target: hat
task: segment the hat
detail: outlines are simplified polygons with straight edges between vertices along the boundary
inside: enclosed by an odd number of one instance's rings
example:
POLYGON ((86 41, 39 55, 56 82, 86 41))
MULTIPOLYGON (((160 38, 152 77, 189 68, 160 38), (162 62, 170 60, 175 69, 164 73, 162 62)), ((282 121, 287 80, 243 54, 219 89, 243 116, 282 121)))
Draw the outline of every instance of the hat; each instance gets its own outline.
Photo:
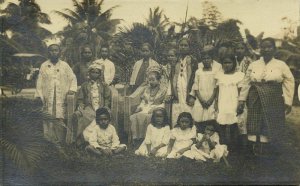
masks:
POLYGON ((162 67, 158 65, 153 65, 155 66, 151 66, 147 68, 147 74, 149 74, 151 72, 158 72, 160 75, 162 72, 162 67))
POLYGON ((91 69, 95 69, 102 70, 102 65, 100 65, 95 63, 91 65, 88 67, 89 72, 91 69))

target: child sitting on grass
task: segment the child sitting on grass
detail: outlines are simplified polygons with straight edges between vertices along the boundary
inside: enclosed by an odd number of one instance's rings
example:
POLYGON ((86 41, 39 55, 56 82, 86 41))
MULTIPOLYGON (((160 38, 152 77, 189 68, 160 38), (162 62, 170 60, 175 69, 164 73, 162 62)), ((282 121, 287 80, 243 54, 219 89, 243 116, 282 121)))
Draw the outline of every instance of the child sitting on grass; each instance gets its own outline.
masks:
POLYGON ((192 115, 187 112, 183 112, 179 114, 177 121, 177 125, 172 129, 171 133, 171 137, 167 150, 167 158, 173 158, 178 159, 185 155, 186 151, 190 150, 191 147, 196 140, 196 128, 193 123, 192 115))
POLYGON ((166 109, 159 107, 154 110, 152 114, 151 121, 147 128, 146 135, 145 139, 141 145, 135 152, 136 155, 144 156, 149 157, 149 156, 164 157, 166 156, 166 149, 170 139, 170 135, 171 133, 167 115, 166 109))
POLYGON ((83 134, 84 138, 89 144, 86 148, 86 151, 99 156, 104 155, 110 156, 114 154, 117 154, 121 152, 126 150, 126 148, 127 148, 125 144, 120 144, 119 138, 116 131, 114 126, 110 123, 111 121, 111 115, 108 109, 104 107, 102 107, 96 110, 96 119, 84 130, 83 134))
POLYGON ((220 145, 219 140, 219 136, 217 132, 215 130, 213 125, 207 125, 205 128, 204 133, 198 133, 197 136, 196 140, 197 140, 196 144, 192 145, 191 150, 185 153, 185 156, 189 158, 194 159, 198 161, 202 161, 213 160, 213 162, 219 162, 222 157, 228 167, 229 166, 228 162, 226 158, 228 155, 227 145, 220 145))

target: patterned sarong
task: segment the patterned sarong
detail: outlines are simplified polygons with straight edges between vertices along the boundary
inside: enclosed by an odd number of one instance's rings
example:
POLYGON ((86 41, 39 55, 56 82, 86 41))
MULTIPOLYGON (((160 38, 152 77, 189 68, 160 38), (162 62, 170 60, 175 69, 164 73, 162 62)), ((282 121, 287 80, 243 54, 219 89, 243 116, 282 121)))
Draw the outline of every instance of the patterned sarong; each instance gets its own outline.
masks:
POLYGON ((252 83, 249 93, 247 101, 248 110, 247 127, 247 133, 251 135, 265 135, 272 139, 278 139, 278 138, 283 127, 285 122, 285 112, 284 101, 283 97, 282 84, 274 82, 265 82, 263 83, 252 83))

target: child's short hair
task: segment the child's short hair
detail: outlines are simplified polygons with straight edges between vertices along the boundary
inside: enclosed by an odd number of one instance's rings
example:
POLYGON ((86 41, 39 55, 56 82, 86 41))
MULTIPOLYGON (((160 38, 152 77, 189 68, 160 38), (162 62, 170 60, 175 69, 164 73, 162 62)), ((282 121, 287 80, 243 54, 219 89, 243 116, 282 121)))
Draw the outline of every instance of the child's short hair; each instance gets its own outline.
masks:
POLYGON ((190 121, 190 126, 188 127, 192 128, 194 124, 193 123, 193 119, 191 113, 187 112, 184 112, 180 113, 177 119, 177 122, 175 127, 180 127, 180 124, 179 123, 181 119, 185 117, 189 119, 190 121))
POLYGON ((163 114, 164 119, 163 122, 164 126, 169 125, 168 115, 166 109, 162 107, 157 107, 159 108, 154 109, 152 113, 151 120, 151 124, 156 127, 155 122, 156 113, 157 111, 161 111, 163 114))
POLYGON ((220 61, 223 66, 224 59, 225 60, 226 59, 230 59, 233 63, 233 69, 236 69, 237 63, 236 62, 236 58, 234 54, 230 53, 229 53, 225 55, 220 58, 220 61))
POLYGON ((111 116, 110 109, 106 107, 100 107, 102 108, 98 108, 96 111, 96 121, 100 120, 99 119, 100 115, 107 115, 109 119, 110 120, 111 120, 111 116))
POLYGON ((216 120, 209 120, 205 122, 203 123, 205 123, 204 126, 204 130, 207 128, 211 129, 210 130, 214 132, 218 132, 217 124, 216 120))

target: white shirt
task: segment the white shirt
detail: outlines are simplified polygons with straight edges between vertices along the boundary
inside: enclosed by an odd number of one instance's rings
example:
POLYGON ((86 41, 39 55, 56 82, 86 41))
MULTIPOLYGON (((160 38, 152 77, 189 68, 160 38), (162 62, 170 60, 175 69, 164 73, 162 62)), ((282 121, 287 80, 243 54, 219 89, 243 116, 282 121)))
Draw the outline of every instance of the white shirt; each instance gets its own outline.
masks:
POLYGON ((250 82, 274 81, 275 81, 279 83, 282 83, 283 93, 284 100, 286 105, 292 105, 294 90, 295 83, 294 82, 294 78, 289 68, 286 63, 280 60, 278 60, 274 58, 266 64, 263 59, 264 58, 260 58, 260 59, 250 64, 246 73, 243 84, 243 87, 240 93, 239 100, 241 100, 245 101, 248 95, 248 94, 250 87, 250 82))
POLYGON ((115 75, 115 66, 113 62, 112 62, 108 59, 99 59, 95 61, 92 63, 96 63, 100 65, 101 65, 104 72, 104 75, 105 83, 109 85, 113 80, 115 75))
POLYGON ((89 142, 90 145, 96 148, 114 148, 119 146, 120 144, 119 138, 116 131, 114 126, 110 124, 109 124, 107 128, 105 129, 100 128, 98 124, 97 126, 95 119, 83 132, 84 139, 89 142))

